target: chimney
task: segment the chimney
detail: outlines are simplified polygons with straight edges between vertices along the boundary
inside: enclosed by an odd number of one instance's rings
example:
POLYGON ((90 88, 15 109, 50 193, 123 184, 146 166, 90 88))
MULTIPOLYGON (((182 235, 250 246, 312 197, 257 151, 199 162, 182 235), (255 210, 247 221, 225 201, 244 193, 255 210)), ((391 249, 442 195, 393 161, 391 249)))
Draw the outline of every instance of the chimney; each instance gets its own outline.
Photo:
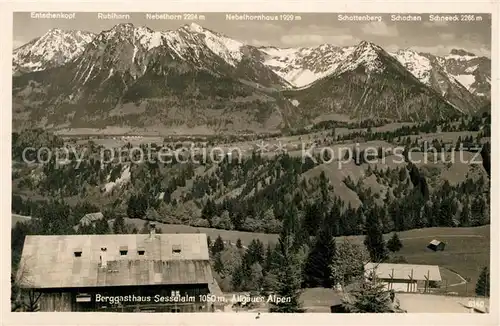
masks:
POLYGON ((156 231, 156 224, 154 222, 150 222, 149 226, 150 228, 150 237, 153 238, 155 237, 156 231))
POLYGON ((103 247, 101 248, 100 259, 102 269, 107 267, 107 248, 103 247))

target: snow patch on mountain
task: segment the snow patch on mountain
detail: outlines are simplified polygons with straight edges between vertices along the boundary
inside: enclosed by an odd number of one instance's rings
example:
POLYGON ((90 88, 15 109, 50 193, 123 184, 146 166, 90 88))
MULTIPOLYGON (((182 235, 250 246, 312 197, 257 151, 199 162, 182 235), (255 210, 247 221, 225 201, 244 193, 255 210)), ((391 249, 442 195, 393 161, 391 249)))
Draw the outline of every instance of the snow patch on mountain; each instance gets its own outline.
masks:
POLYGON ((263 47, 258 49, 265 54, 263 64, 269 67, 278 75, 287 81, 292 85, 299 88, 303 88, 319 79, 323 78, 333 73, 339 65, 352 51, 354 47, 338 47, 328 44, 323 44, 319 46, 307 48, 287 48, 263 47))
POLYGON ((195 23, 192 23, 186 26, 191 30, 191 31, 199 33, 203 33, 204 31, 203 27, 202 27, 199 25, 195 23))
POLYGON ((475 81, 475 76, 473 75, 455 75, 457 76, 453 76, 469 91, 472 85, 475 81))
POLYGON ((474 65, 474 66, 469 67, 465 69, 465 72, 469 73, 473 73, 478 67, 478 65, 474 65))
POLYGON ((162 38, 163 32, 153 31, 148 28, 143 27, 139 27, 134 30, 135 37, 139 40, 140 44, 148 51, 156 47, 158 47, 162 45, 162 38))
POLYGON ((172 48, 176 54, 182 57, 189 56, 189 51, 194 52, 195 58, 199 58, 200 56, 206 49, 223 59, 227 63, 232 66, 236 66, 241 60, 243 56, 241 49, 244 45, 243 43, 227 37, 221 34, 210 31, 195 23, 190 23, 192 24, 182 26, 181 28, 176 31, 167 32, 166 38, 168 46, 172 48))
POLYGON ((419 80, 426 85, 431 86, 430 79, 432 67, 430 60, 424 56, 412 50, 400 50, 395 53, 390 53, 396 59, 408 70, 419 80))
POLYGON ((84 81, 83 82, 84 85, 88 80, 90 77, 92 72, 93 72, 95 65, 92 65, 92 66, 89 71, 84 81))
POLYGON ((228 63, 233 66, 234 66, 241 61, 242 57, 241 47, 243 46, 243 43, 233 40, 229 38, 219 36, 207 31, 205 34, 205 40, 206 44, 211 51, 222 58, 228 63))

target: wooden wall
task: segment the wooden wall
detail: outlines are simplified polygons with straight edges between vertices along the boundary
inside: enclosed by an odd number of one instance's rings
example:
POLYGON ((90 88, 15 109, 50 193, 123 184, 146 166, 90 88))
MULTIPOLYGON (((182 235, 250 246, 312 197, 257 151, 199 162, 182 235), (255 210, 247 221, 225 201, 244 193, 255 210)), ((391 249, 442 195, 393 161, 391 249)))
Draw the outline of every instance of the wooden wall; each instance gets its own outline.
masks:
POLYGON ((202 284, 198 285, 166 285, 146 286, 106 287, 84 288, 78 289, 74 288, 50 289, 43 290, 43 293, 39 300, 40 311, 49 312, 90 311, 112 311, 119 312, 146 311, 169 312, 199 312, 197 311, 209 312, 217 307, 212 308, 211 302, 203 302, 199 299, 201 295, 206 295, 210 293, 207 284, 202 284), (130 295, 155 297, 155 295, 170 296, 174 290, 181 296, 189 296, 194 298, 194 302, 181 302, 177 303, 169 302, 156 302, 154 301, 137 303, 133 302, 125 302, 119 305, 111 304, 107 302, 96 302, 96 295, 107 296, 125 296, 130 295), (77 295, 85 293, 91 297, 90 302, 76 302, 77 295))
POLYGON ((59 293, 55 292, 50 293, 44 293, 40 298, 40 311, 49 312, 67 312, 72 311, 73 302, 72 298, 72 294, 68 292, 61 292, 59 293))

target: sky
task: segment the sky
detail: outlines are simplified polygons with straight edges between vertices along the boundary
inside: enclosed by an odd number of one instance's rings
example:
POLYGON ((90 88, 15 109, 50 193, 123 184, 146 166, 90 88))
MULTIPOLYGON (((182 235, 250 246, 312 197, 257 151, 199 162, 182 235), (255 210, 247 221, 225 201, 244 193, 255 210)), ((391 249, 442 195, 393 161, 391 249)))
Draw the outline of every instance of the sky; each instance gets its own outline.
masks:
MULTIPOLYGON (((381 21, 342 21, 337 17, 343 13, 312 13, 296 14, 301 20, 285 21, 244 21, 226 20, 226 13, 198 13, 205 18, 194 21, 182 20, 154 20, 146 19, 145 13, 130 13, 130 20, 103 20, 97 18, 97 13, 76 13, 75 19, 32 19, 29 12, 16 12, 13 21, 13 47, 16 48, 45 33, 52 28, 58 28, 66 30, 83 30, 98 33, 120 23, 131 23, 137 26, 146 26, 154 30, 173 30, 192 22, 248 44, 257 46, 300 47, 314 46, 327 43, 339 46, 353 45, 363 40, 375 43, 389 51, 408 48, 437 55, 446 55, 453 49, 462 49, 480 55, 491 57, 491 16, 487 14, 473 14, 482 17, 482 21, 466 22, 429 22, 429 14, 411 14, 422 16, 422 22, 399 22, 391 21, 391 14, 369 14, 373 16, 381 16, 381 21)), ((362 13, 350 13, 347 15, 365 15, 362 13)), ((280 15, 276 14, 266 13, 266 15, 280 15)))

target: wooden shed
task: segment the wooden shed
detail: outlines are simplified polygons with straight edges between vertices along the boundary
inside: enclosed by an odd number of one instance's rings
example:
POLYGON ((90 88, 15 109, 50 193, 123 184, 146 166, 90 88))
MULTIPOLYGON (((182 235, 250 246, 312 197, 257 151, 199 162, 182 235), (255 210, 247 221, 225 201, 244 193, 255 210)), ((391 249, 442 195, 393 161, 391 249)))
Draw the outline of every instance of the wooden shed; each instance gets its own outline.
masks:
POLYGON ((427 248, 428 248, 434 251, 443 251, 445 247, 445 243, 441 241, 434 239, 428 244, 427 248))

